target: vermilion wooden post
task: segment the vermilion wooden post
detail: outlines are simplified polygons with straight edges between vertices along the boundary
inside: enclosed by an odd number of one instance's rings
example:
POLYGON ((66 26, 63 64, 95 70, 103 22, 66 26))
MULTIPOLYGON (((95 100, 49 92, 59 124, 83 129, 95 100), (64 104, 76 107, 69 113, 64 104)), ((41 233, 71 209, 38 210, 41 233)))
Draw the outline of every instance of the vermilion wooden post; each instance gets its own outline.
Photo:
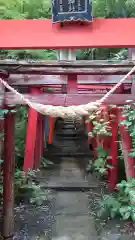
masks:
POLYGON ((112 112, 116 117, 115 119, 114 117, 112 124, 111 123, 112 129, 112 133, 110 150, 111 152, 110 156, 111 156, 110 164, 111 164, 113 168, 109 169, 109 186, 110 190, 114 190, 116 186, 116 185, 118 182, 118 116, 117 109, 113 110, 112 112))
MULTIPOLYGON (((37 122, 37 127, 36 138, 35 147, 34 162, 34 169, 38 169, 40 166, 41 159, 43 155, 43 118, 42 114, 38 113, 37 122)), ((35 89, 35 91, 33 91, 37 94, 40 94, 41 92, 41 90, 39 89, 35 89)))
MULTIPOLYGON (((3 138, 2 134, 4 129, 4 120, 2 119, 0 119, 0 159, 4 159, 2 158, 3 156, 2 157, 3 154, 3 138)), ((4 100, 5 88, 3 84, 1 82, 0 84, 0 110, 2 110, 4 106, 4 100)), ((0 71, 0 77, 5 79, 6 75, 5 78, 1 72, 0 71)), ((1 170, 1 164, 0 166, 0 172, 1 170)), ((8 75, 7 76, 8 78, 8 75)))
POLYGON ((68 76, 67 91, 68 94, 76 94, 78 92, 77 81, 77 75, 73 74, 72 74, 68 76))
POLYGON ((45 117, 43 114, 41 117, 42 125, 41 123, 42 127, 42 132, 41 130, 42 135, 41 140, 42 138, 41 151, 41 156, 42 158, 43 154, 45 146, 45 132, 44 134, 45 128, 45 123, 44 125, 45 121, 45 117))
MULTIPOLYGON (((34 165, 35 149, 36 144, 37 132, 38 113, 38 112, 31 108, 29 108, 28 117, 27 129, 26 144, 25 150, 24 165, 24 171, 29 171, 27 170, 33 169, 34 165)), ((31 88, 30 91, 31 94, 34 95, 39 94, 39 90, 36 88, 31 88)), ((39 145, 38 146, 39 148, 39 145)))
MULTIPOLYGON (((120 128, 121 140, 122 147, 124 158, 125 169, 127 180, 132 179, 130 178, 135 178, 135 174, 134 161, 133 157, 129 156, 130 151, 131 153, 132 147, 132 138, 131 138, 127 128, 124 126, 123 126, 120 124, 120 128)), ((122 110, 119 115, 119 120, 121 124, 121 122, 126 119, 122 117, 122 115, 122 110)))
POLYGON ((3 195, 3 221, 2 236, 7 239, 7 238, 12 239, 14 231, 14 184, 15 164, 15 113, 13 113, 9 112, 5 117, 4 125, 5 125, 4 147, 4 176, 3 195))
POLYGON ((44 140, 44 116, 42 114, 38 113, 37 129, 37 134, 35 148, 35 154, 34 165, 34 169, 38 169, 40 167, 41 159, 43 156, 44 140))
POLYGON ((45 133, 44 132, 45 136, 45 145, 47 148, 47 143, 49 138, 49 134, 50 124, 50 120, 49 122, 50 117, 48 115, 47 117, 46 115, 44 124, 45 126, 45 131, 44 129, 45 133))
POLYGON ((48 143, 51 144, 53 143, 54 127, 54 117, 50 117, 50 123, 49 130, 49 134, 48 143))
MULTIPOLYGON (((0 160, 3 160, 3 149, 4 151, 3 146, 3 136, 4 124, 4 120, 1 120, 0 118, 0 160)), ((1 169, 2 165, 0 163, 0 175, 1 173, 1 169)))
POLYGON ((38 169, 40 165, 41 157, 43 156, 41 156, 42 140, 42 116, 39 112, 38 114, 37 127, 36 137, 35 148, 34 163, 34 169, 38 169))

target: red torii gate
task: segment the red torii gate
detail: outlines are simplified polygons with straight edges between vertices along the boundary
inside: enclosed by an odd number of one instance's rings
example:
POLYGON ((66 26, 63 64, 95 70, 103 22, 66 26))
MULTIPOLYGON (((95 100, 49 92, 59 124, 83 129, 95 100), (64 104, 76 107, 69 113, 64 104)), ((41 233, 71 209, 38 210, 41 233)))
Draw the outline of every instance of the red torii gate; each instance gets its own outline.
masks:
MULTIPOLYGON (((0 20, 0 30, 1 34, 0 41, 0 49, 62 49, 93 48, 121 48, 128 47, 130 48, 135 47, 135 35, 133 31, 135 24, 135 18, 127 19, 95 19, 92 23, 81 26, 74 24, 73 25, 67 24, 65 27, 61 28, 59 24, 53 25, 51 20, 0 20)), ((13 213, 11 210, 14 202, 11 196, 13 189, 14 166, 15 162, 14 145, 14 133, 15 121, 14 114, 10 113, 6 115, 5 124, 5 148, 4 171, 4 219, 3 236, 6 237, 11 236, 13 232, 13 228, 10 220, 13 219, 13 213), (6 230, 6 229, 8 229, 8 234, 6 230)), ((42 154, 43 140, 43 123, 42 116, 32 109, 30 109, 26 144, 25 163, 25 169, 36 167, 39 165, 39 158, 42 154), (36 148, 36 140, 40 146, 40 148, 36 148), (35 155, 36 160, 34 163, 34 156, 35 155), (39 127, 37 132, 37 126, 39 127)), ((78 89, 77 77, 78 73, 86 75, 86 72, 81 72, 76 70, 72 73, 58 71, 53 73, 59 75, 64 74, 68 75, 66 101, 66 105, 79 104, 83 104, 98 99, 103 95, 99 94, 93 95, 84 93, 83 95, 77 93, 78 89)), ((37 80, 33 87, 32 81, 28 81, 31 91, 30 93, 35 96, 37 101, 40 93, 40 101, 45 104, 64 105, 65 103, 65 94, 53 95, 41 94, 40 90, 36 87, 37 80), (42 99, 46 96, 45 100, 42 99)), ((1 94, 3 90, 3 102, 0 103, 3 108, 4 100, 7 105, 12 103, 17 104, 21 102, 9 93, 4 93, 2 86, 1 89, 1 94)), ((124 94, 117 94, 117 97, 112 95, 107 104, 111 103, 122 104, 129 97, 124 94)), ((27 85, 18 77, 19 84, 13 79, 13 75, 11 75, 9 82, 12 86, 17 85, 27 85)), ((0 64, 0 68, 8 70, 9 69, 9 73, 13 73, 9 68, 10 64, 0 64)), ((32 74, 33 69, 31 72, 27 69, 23 72, 18 70, 14 74, 32 74)), ((120 71, 114 71, 110 73, 112 75, 125 74, 125 70, 120 71)), ((114 189, 117 179, 115 168, 115 175, 112 173, 110 181, 115 176, 113 187, 114 189)), ((41 74, 52 75, 52 71, 45 69, 41 74)), ((112 138, 115 141, 114 146, 112 142, 112 148, 116 151, 116 137, 112 138)), ((116 154, 113 159, 116 164, 116 154)), ((85 84, 90 84, 90 82, 85 81, 85 84)), ((89 71, 87 74, 95 74, 89 71)), ((109 75, 104 71, 103 75, 109 75)), ((135 98, 132 94, 131 99, 135 99, 135 98)), ((134 172, 130 174, 134 177, 134 172)), ((100 74, 96 72, 95 76, 100 74)), ((127 149, 128 152, 131 149, 127 149)))

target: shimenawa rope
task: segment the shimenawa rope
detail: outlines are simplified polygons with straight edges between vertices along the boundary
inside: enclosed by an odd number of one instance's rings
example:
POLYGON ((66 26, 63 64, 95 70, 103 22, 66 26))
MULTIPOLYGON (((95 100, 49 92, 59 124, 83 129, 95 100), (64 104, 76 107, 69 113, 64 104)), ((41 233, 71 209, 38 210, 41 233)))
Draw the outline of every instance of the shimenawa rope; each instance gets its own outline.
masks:
POLYGON ((78 117, 85 116, 89 115, 90 112, 97 109, 100 105, 104 103, 107 98, 126 80, 135 70, 135 65, 116 85, 112 87, 112 89, 104 95, 101 99, 94 102, 90 102, 90 103, 84 105, 74 106, 70 106, 66 107, 60 106, 44 105, 39 103, 34 103, 30 101, 17 91, 13 88, 5 81, 1 78, 0 77, 0 82, 9 90, 15 94, 30 107, 34 109, 38 112, 44 115, 52 116, 56 117, 67 118, 74 118, 78 117))

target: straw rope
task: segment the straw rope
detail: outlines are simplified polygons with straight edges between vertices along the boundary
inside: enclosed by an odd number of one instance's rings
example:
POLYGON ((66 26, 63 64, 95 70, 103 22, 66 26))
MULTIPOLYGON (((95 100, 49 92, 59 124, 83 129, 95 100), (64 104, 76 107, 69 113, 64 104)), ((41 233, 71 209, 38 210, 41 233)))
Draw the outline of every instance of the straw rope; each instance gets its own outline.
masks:
POLYGON ((0 82, 9 90, 15 94, 30 107, 34 109, 38 112, 44 115, 52 116, 56 117, 67 118, 76 118, 89 115, 90 112, 97 109, 100 105, 104 103, 107 98, 126 80, 135 70, 135 65, 116 85, 112 87, 112 89, 103 96, 100 100, 83 105, 75 106, 71 106, 67 107, 59 106, 45 105, 38 103, 34 103, 30 101, 17 91, 13 88, 5 81, 1 78, 0 77, 0 82))

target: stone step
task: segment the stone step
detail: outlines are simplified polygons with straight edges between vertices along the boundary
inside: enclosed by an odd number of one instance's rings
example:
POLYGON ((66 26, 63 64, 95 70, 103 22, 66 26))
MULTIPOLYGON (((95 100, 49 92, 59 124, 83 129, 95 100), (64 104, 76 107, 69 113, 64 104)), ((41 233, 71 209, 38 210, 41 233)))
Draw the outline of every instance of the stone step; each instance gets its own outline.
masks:
MULTIPOLYGON (((66 141, 64 140, 68 141, 66 142, 71 141, 80 140, 80 136, 78 135, 73 136, 71 135, 63 135, 58 133, 55 135, 55 139, 56 137, 58 141, 64 141, 62 140, 66 141)), ((86 136, 82 136, 81 141, 83 137, 84 138, 86 139, 86 136)))
POLYGON ((76 131, 77 130, 73 131, 70 129, 69 131, 69 129, 66 131, 61 130, 57 132, 56 131, 56 135, 65 135, 63 136, 68 135, 66 136, 71 135, 71 136, 82 135, 80 136, 84 135, 84 131, 80 130, 80 129, 76 131))

